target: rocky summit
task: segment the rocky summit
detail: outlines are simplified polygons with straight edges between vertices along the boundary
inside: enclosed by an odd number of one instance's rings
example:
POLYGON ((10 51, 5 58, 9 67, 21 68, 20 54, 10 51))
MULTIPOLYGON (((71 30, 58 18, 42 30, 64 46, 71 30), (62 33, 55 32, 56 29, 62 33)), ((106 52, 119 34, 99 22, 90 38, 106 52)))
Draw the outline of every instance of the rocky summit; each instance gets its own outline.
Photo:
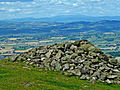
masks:
POLYGON ((80 79, 89 80, 92 82, 98 80, 103 82, 120 84, 120 62, 116 59, 110 55, 106 55, 99 49, 98 49, 92 44, 89 41, 85 40, 81 40, 79 41, 71 42, 59 43, 52 45, 47 45, 34 48, 27 52, 26 53, 15 56, 13 56, 10 58, 12 62, 19 61, 23 61, 27 63, 25 64, 36 66, 40 68, 44 68, 46 69, 58 71, 63 72, 67 75, 75 75, 79 77, 80 79))

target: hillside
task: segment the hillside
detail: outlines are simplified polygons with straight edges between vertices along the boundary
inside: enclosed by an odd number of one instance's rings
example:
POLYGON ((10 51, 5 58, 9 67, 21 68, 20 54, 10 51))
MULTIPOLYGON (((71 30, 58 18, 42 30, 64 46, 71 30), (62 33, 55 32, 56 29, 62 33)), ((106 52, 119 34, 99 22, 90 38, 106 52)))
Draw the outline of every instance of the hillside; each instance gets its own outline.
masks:
POLYGON ((71 76, 73 77, 63 75, 62 73, 54 71, 50 71, 42 69, 37 68, 35 67, 29 66, 24 63, 18 62, 17 61, 13 63, 8 60, 3 60, 1 61, 0 62, 0 90, 16 90, 14 89, 21 90, 53 90, 61 90, 59 89, 66 90, 102 90, 100 89, 107 90, 120 90, 120 85, 110 84, 105 83, 101 83, 97 81, 96 83, 90 83, 89 81, 81 80, 77 77, 71 76))
POLYGON ((120 16, 93 16, 79 15, 58 15, 60 16, 55 16, 40 18, 35 18, 31 17, 23 18, 9 19, 5 21, 10 21, 19 22, 17 21, 22 22, 24 21, 25 22, 33 21, 48 22, 77 22, 81 21, 94 22, 105 20, 120 20, 120 16))
POLYGON ((2 21, 0 23, 0 33, 1 35, 8 34, 12 34, 27 33, 38 33, 45 32, 49 33, 51 32, 60 33, 64 32, 65 33, 83 32, 108 32, 119 31, 120 26, 118 25, 120 25, 120 21, 113 21, 103 20, 105 21, 89 22, 82 21, 78 22, 67 23, 63 22, 65 23, 61 22, 62 23, 54 22, 43 22, 37 21, 21 22, 10 22, 12 21, 8 22, 2 21))
POLYGON ((61 90, 102 90, 100 89, 109 90, 118 90, 120 89, 120 85, 119 80, 120 82, 120 77, 119 72, 120 68, 119 64, 120 62, 113 58, 112 56, 103 54, 103 53, 87 40, 81 40, 79 41, 62 43, 58 43, 53 45, 47 45, 35 48, 34 48, 23 54, 21 54, 17 56, 13 56, 10 58, 3 60, 0 61, 0 89, 5 90, 10 89, 8 90, 12 90, 16 88, 18 90, 24 89, 25 90, 36 89, 34 90, 39 90, 41 89, 46 90, 50 89, 55 90, 63 89, 61 90))

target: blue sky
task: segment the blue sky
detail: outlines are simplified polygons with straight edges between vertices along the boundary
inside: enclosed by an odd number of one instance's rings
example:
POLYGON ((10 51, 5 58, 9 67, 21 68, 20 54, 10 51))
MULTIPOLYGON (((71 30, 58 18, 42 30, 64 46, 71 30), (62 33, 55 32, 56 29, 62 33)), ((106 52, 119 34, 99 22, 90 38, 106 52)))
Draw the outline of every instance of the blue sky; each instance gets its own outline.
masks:
POLYGON ((120 16, 120 0, 0 0, 0 20, 5 19, 21 18, 30 17, 40 18, 43 17, 48 17, 62 15, 68 15, 77 14, 91 16, 120 16))

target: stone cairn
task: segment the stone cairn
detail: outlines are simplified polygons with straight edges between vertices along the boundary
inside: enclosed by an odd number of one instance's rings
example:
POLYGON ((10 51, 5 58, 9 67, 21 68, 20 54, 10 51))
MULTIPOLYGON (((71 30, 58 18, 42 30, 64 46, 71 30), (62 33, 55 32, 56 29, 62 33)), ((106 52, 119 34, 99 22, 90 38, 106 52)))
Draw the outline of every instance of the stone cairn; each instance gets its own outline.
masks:
POLYGON ((92 44, 89 41, 85 40, 81 40, 79 41, 71 42, 59 43, 52 45, 47 45, 34 48, 27 52, 26 53, 11 57, 11 61, 15 62, 16 60, 19 61, 25 61, 27 64, 36 66, 40 68, 44 68, 46 69, 58 71, 66 73, 66 75, 74 75, 80 77, 80 79, 94 81, 98 80, 103 82, 120 84, 120 60, 119 62, 116 58, 115 60, 111 55, 106 55, 99 49, 98 49, 92 44))

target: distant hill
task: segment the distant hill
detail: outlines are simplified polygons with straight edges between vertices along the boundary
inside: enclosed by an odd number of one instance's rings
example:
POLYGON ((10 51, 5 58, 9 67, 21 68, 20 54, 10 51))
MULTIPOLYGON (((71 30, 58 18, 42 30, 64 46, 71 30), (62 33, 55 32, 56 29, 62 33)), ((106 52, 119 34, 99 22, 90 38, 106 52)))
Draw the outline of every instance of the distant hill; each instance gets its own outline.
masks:
POLYGON ((119 31, 120 29, 120 21, 110 20, 112 21, 108 20, 102 20, 104 21, 90 22, 81 21, 79 22, 70 22, 72 23, 66 22, 67 23, 63 22, 65 23, 61 22, 42 22, 38 21, 20 22, 4 22, 6 21, 2 22, 1 20, 0 25, 0 34, 7 34, 8 32, 8 34, 12 33, 10 34, 25 33, 34 33, 47 32, 51 33, 49 32, 64 33, 62 32, 66 33, 81 32, 108 32, 119 31))
POLYGON ((26 18, 22 18, 7 20, 10 21, 24 22, 27 21, 33 21, 48 22, 74 22, 83 21, 94 22, 104 20, 120 20, 120 16, 106 16, 96 17, 98 16, 94 17, 96 16, 92 16, 78 15, 62 15, 58 16, 49 17, 41 18, 34 18, 30 17, 26 18))

